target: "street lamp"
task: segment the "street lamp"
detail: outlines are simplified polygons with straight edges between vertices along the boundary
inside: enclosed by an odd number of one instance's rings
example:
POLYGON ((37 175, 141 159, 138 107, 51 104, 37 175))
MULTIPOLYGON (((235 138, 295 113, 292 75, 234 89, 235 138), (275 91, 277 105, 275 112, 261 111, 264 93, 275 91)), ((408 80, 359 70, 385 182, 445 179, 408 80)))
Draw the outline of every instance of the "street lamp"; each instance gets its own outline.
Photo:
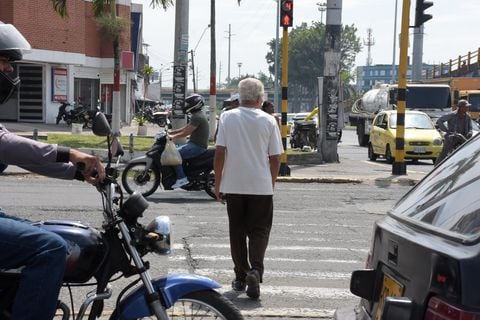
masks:
POLYGON ((238 62, 237 64, 239 69, 239 74, 238 77, 240 81, 241 72, 242 62, 238 62))
POLYGON ((319 7, 318 9, 321 13, 321 24, 323 24, 323 14, 326 10, 327 3, 322 3, 318 2, 317 5, 319 7))

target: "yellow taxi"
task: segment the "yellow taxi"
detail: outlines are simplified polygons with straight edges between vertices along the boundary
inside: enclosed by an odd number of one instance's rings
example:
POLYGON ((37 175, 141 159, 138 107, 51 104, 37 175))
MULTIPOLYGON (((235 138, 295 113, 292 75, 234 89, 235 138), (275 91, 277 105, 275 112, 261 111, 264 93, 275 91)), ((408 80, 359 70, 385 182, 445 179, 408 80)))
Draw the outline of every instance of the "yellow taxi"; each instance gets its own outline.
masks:
MULTIPOLYGON (((405 130, 404 141, 405 159, 411 159, 415 161, 419 159, 431 159, 434 163, 441 151, 443 143, 442 138, 429 116, 423 112, 417 111, 409 111, 407 110, 405 114, 405 130)), ((397 112, 393 110, 379 112, 376 116, 371 127, 370 134, 370 140, 368 144, 368 156, 371 161, 375 161, 380 156, 384 157, 388 163, 393 163, 396 150, 396 142, 397 112)))

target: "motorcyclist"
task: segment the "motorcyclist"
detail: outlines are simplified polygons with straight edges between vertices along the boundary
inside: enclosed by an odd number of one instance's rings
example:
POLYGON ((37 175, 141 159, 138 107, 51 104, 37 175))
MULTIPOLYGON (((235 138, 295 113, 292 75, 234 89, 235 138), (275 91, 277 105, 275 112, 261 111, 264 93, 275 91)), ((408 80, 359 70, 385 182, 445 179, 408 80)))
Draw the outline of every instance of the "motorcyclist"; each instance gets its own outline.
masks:
POLYGON ((436 162, 437 163, 444 159, 448 154, 459 146, 459 145, 472 136, 472 128, 471 119, 467 112, 471 104, 465 99, 458 100, 457 110, 451 113, 444 115, 438 119, 436 123, 440 131, 444 132, 444 144, 441 152, 436 162))
MULTIPOLYGON (((183 110, 184 114, 191 114, 190 122, 185 126, 179 129, 169 130, 170 138, 172 139, 190 136, 189 141, 185 144, 178 148, 183 160, 193 158, 205 152, 208 147, 209 131, 209 125, 204 113, 202 112, 202 108, 204 105, 204 98, 198 94, 194 94, 186 98, 183 110)), ((176 176, 176 181, 172 188, 176 189, 186 185, 189 183, 188 179, 185 174, 182 165, 175 166, 176 176)))
MULTIPOLYGON (((57 304, 58 294, 62 284, 67 252, 67 245, 64 239, 56 234, 31 225, 29 221, 6 215, 0 208, 0 269, 14 269, 22 267, 20 282, 12 309, 11 319, 32 319, 51 320, 54 316, 57 304)), ((54 178, 85 180, 93 184, 104 178, 105 174, 104 168, 98 158, 84 153, 77 150, 39 142, 18 136, 10 132, 0 125, 0 162, 10 165, 17 165, 27 170, 54 178), (84 170, 80 171, 77 165, 83 163, 84 170), (95 171, 99 174, 95 177, 91 176, 95 171)), ((17 78, 11 78, 8 74, 14 70, 12 62, 21 60, 24 52, 31 49, 30 44, 13 25, 0 23, 0 104, 6 102, 15 91, 21 81, 17 78)))

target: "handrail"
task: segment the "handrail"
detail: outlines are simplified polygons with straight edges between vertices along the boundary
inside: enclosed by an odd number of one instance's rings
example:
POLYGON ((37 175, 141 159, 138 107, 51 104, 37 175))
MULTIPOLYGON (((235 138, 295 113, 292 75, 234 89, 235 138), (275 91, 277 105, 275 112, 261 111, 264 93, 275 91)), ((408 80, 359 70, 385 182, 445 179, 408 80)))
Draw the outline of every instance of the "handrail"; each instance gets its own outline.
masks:
POLYGON ((453 77, 464 76, 470 72, 478 69, 480 65, 480 48, 476 49, 478 50, 472 52, 470 51, 465 55, 460 55, 455 59, 449 59, 449 61, 445 63, 441 63, 438 65, 434 65, 432 70, 424 70, 423 75, 423 79, 429 79, 447 77, 453 77))

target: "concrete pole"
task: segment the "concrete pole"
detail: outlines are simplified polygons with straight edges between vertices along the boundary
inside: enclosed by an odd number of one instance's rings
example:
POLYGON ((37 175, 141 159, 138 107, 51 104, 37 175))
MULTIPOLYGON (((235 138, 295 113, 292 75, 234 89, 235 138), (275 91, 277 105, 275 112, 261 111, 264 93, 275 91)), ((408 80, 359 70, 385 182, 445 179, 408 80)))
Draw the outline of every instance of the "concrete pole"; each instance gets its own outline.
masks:
POLYGON ((417 81, 422 80, 422 71, 423 49, 423 42, 424 28, 423 24, 419 27, 414 29, 414 36, 412 66, 412 80, 417 81))
MULTIPOLYGON (((185 101, 187 86, 188 50, 188 31, 189 9, 189 0, 176 0, 175 29, 174 58, 173 85, 173 90, 172 123, 173 130, 174 129, 180 128, 186 125, 186 118, 182 111, 185 101)), ((182 143, 186 141, 185 139, 180 139, 175 143, 182 143)))
POLYGON ((215 136, 216 126, 217 126, 216 121, 216 44, 215 25, 216 21, 215 12, 215 0, 211 0, 211 19, 210 23, 211 37, 210 75, 210 88, 209 111, 209 140, 213 141, 215 136))
POLYGON ((342 0, 327 0, 327 6, 326 23, 325 46, 324 76, 323 83, 322 112, 319 119, 326 119, 321 123, 325 123, 325 127, 321 128, 322 132, 321 137, 324 137, 319 152, 323 161, 329 163, 338 161, 337 146, 338 117, 339 101, 339 93, 340 87, 339 83, 340 61, 340 48, 341 26, 342 0))

